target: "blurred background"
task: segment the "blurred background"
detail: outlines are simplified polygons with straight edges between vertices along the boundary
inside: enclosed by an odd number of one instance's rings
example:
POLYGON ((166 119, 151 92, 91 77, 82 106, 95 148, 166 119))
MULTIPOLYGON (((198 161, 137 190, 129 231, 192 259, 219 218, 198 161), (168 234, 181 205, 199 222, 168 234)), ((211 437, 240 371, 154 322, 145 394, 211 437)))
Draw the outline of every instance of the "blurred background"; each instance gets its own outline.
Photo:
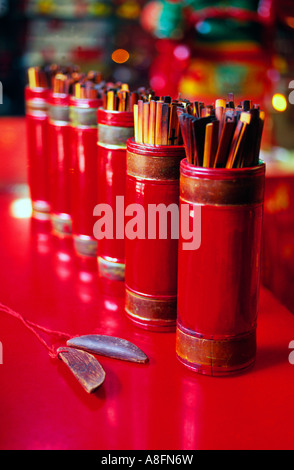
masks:
POLYGON ((131 0, 0 0, 0 80, 3 86, 3 99, 0 108, 0 153, 7 146, 14 157, 7 167, 0 166, 1 179, 16 178, 21 181, 25 176, 25 162, 22 150, 17 148, 24 126, 24 89, 26 82, 26 68, 51 63, 66 64, 71 63, 79 65, 83 71, 93 69, 101 71, 105 79, 126 82, 132 87, 151 85, 157 94, 175 97, 180 93, 185 98, 209 102, 233 92, 237 100, 250 99, 266 110, 266 121, 262 146, 262 156, 268 164, 265 212, 265 228, 263 282, 275 292, 290 309, 294 312, 294 292, 292 288, 294 277, 294 56, 294 0, 161 0, 155 1, 131 0))
POLYGON ((149 82, 159 95, 169 94, 175 97, 180 91, 184 97, 191 99, 201 96, 206 101, 225 96, 230 90, 240 99, 249 97, 264 107, 270 115, 265 131, 264 146, 281 146, 290 150, 294 147, 294 134, 291 130, 294 108, 289 105, 290 84, 294 77, 293 45, 294 41, 294 2, 290 0, 168 0, 149 1, 139 0, 0 0, 0 80, 3 86, 3 103, 0 108, 0 115, 24 115, 24 88, 26 81, 26 69, 30 66, 49 63, 78 64, 83 70, 100 69, 106 79, 127 82, 132 86, 146 86, 149 82), (119 55, 113 52, 123 49, 119 55))
POLYGON ((293 54, 294 32, 294 2, 290 0, 168 0, 149 1, 137 0, 0 0, 0 76, 4 95, 0 115, 20 115, 24 113, 24 88, 26 81, 26 69, 30 66, 51 63, 72 63, 80 65, 82 70, 99 69, 107 80, 127 81, 132 86, 146 86, 149 82, 159 95, 169 94, 175 97, 180 91, 184 97, 191 99, 201 96, 206 102, 225 95, 231 90, 239 99, 250 97, 254 102, 262 105, 271 115, 267 122, 265 145, 281 145, 289 149, 294 148, 294 134, 290 131, 294 108, 289 105, 290 84, 294 77, 294 58, 293 54), (123 49, 121 55, 113 52, 123 49))

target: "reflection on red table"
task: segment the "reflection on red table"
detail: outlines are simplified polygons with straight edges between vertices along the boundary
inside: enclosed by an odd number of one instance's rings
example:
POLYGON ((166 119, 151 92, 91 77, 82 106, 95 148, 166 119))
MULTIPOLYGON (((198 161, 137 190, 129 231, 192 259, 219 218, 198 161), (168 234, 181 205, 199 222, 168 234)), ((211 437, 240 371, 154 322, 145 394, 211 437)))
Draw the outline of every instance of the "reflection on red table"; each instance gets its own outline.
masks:
POLYGON ((294 318, 267 290, 262 290, 258 330, 258 348, 256 364, 244 374, 227 378, 217 378, 201 376, 189 371, 178 362, 175 355, 175 334, 151 332, 137 328, 124 316, 124 291, 122 283, 97 278, 96 263, 74 256, 70 239, 58 239, 51 235, 49 227, 31 219, 12 216, 11 206, 17 194, 0 194, 1 234, 1 268, 0 277, 1 301, 32 321, 51 329, 73 334, 101 333, 123 337, 137 344, 151 358, 148 365, 139 365, 101 357, 100 361, 106 373, 106 380, 94 395, 88 395, 61 361, 51 359, 43 346, 20 322, 4 313, 0 313, 0 339, 3 349, 3 362, 0 366, 0 449, 97 449, 110 450, 137 449, 158 450, 235 449, 276 449, 293 448, 292 424, 294 417, 293 397, 294 379, 294 366, 288 361, 290 341, 294 339, 294 318))
MULTIPOLYGON (((0 340, 3 351, 3 362, 0 366, 0 449, 98 449, 113 450, 136 449, 158 450, 237 449, 293 449, 294 394, 294 366, 289 361, 289 343, 294 340, 294 317, 266 290, 262 289, 257 334, 257 359, 255 365, 244 374, 223 378, 200 376, 187 369, 177 361, 175 353, 175 333, 157 333, 139 329, 124 316, 124 286, 118 282, 98 279, 96 260, 84 260, 73 255, 72 239, 59 239, 51 235, 49 226, 30 219, 30 207, 27 200, 11 186, 0 193, 1 240, 0 249, 0 301, 30 320, 48 328, 71 334, 100 333, 119 336, 134 342, 150 357, 149 365, 139 365, 101 357, 100 361, 106 373, 106 381, 94 395, 87 395, 63 363, 50 358, 47 351, 32 333, 18 320, 0 312, 0 340)), ((1 132, 0 139, 0 182, 25 182, 25 128, 22 119, 0 119, 1 132)))

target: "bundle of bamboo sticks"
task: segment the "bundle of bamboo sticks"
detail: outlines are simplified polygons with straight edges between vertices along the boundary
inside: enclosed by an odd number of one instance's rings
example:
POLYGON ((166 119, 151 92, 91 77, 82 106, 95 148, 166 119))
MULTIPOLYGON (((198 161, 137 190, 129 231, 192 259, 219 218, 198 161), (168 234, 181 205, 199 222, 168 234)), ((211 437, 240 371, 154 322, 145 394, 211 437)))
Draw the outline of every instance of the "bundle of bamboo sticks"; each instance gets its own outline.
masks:
POLYGON ((178 116, 180 112, 188 112, 189 101, 180 99, 172 100, 170 96, 164 96, 160 97, 152 96, 145 100, 138 100, 138 103, 134 106, 135 142, 153 145, 181 145, 183 144, 178 116))
POLYGON ((28 82, 28 86, 33 89, 34 88, 44 88, 49 89, 53 87, 53 83, 56 75, 65 75, 69 78, 70 76, 74 76, 75 74, 80 73, 80 69, 78 65, 73 65, 61 66, 57 64, 52 64, 50 65, 29 67, 27 71, 28 82))
POLYGON ((118 82, 114 84, 110 83, 109 82, 102 92, 103 106, 104 110, 115 111, 122 111, 133 112, 134 106, 140 100, 146 100, 154 94, 152 90, 142 87, 137 89, 131 92, 127 83, 122 83, 118 82))
POLYGON ((259 155, 264 123, 265 113, 259 109, 259 105, 253 105, 250 100, 245 100, 235 107, 234 96, 230 93, 227 100, 221 99, 216 100, 212 105, 205 106, 204 103, 198 102, 191 103, 187 106, 186 110, 178 109, 178 114, 181 132, 188 162, 194 165, 209 168, 239 168, 256 166, 259 162, 259 155))
POLYGON ((102 81, 102 76, 101 72, 91 70, 86 74, 81 72, 78 66, 75 65, 61 66, 54 64, 53 65, 41 67, 30 67, 28 70, 28 86, 33 89, 36 88, 43 88, 51 90, 53 93, 68 94, 81 99, 85 98, 89 99, 102 98, 102 91, 105 87, 105 82, 102 81))
MULTIPOLYGON (((28 78, 28 86, 33 89, 36 88, 49 88, 51 80, 51 76, 48 76, 48 73, 46 73, 45 69, 41 67, 30 67, 27 72, 28 78)), ((52 75, 54 75, 54 73, 52 70, 52 75)))
POLYGON ((69 74, 68 79, 70 85, 67 92, 77 99, 94 99, 101 98, 105 83, 102 79, 102 75, 99 71, 90 70, 87 74, 76 72, 69 74))
POLYGON ((152 145, 184 145, 188 162, 194 165, 210 168, 240 168, 258 165, 260 148, 264 124, 265 113, 256 105, 249 100, 245 100, 236 106, 233 94, 229 93, 227 99, 217 99, 214 103, 207 105, 200 101, 191 101, 179 98, 173 101, 170 96, 156 96, 152 90, 143 87, 131 92, 127 83, 107 83, 103 81, 101 73, 91 70, 87 74, 81 73, 78 66, 72 65, 62 67, 54 64, 46 67, 29 67, 28 72, 28 83, 31 88, 45 88, 50 89, 55 93, 64 93, 72 95, 79 99, 89 99, 102 98, 103 108, 110 111, 134 112, 134 136, 135 142, 152 145))

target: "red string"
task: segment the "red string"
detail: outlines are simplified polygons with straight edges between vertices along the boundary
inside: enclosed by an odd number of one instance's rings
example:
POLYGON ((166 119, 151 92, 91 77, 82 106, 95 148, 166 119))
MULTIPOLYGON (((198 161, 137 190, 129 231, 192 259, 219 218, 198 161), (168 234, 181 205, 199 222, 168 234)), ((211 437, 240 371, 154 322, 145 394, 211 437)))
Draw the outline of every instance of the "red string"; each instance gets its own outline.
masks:
POLYGON ((58 356, 56 349, 54 345, 48 343, 36 330, 42 331, 47 334, 55 336, 64 341, 73 337, 66 333, 49 329, 32 322, 26 319, 19 313, 13 310, 9 307, 1 303, 0 304, 0 311, 8 314, 16 318, 22 322, 37 338, 46 348, 49 352, 49 355, 53 358, 57 358, 58 356))

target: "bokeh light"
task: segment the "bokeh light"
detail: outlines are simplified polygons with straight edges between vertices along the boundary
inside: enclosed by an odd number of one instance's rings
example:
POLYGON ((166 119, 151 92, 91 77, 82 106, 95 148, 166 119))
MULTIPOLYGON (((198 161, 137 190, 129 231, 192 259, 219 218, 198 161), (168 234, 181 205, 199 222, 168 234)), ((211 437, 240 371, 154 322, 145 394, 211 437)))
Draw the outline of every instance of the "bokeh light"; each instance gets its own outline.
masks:
POLYGON ((124 49, 116 49, 112 54, 112 60, 117 63, 122 63, 126 62, 129 58, 129 52, 124 49))
POLYGON ((278 93, 273 96, 272 101, 273 108, 277 111, 282 112, 286 110, 287 108, 287 101, 284 95, 278 93))
POLYGON ((190 56, 190 49, 186 46, 181 44, 181 45, 176 46, 174 50, 174 56, 179 60, 187 60, 190 56))

